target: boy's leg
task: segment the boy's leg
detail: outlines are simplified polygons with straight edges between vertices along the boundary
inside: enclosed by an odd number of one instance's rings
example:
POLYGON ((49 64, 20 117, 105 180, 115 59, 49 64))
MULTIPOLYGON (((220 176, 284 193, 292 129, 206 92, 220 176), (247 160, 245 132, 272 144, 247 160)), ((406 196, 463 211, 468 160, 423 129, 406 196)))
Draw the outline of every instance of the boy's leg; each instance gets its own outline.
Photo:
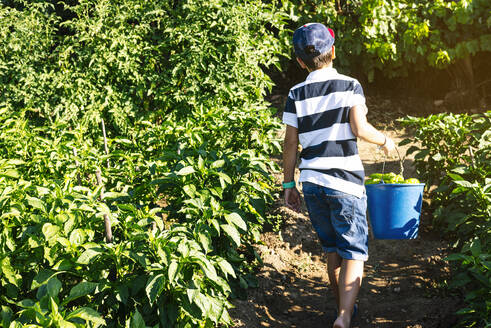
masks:
POLYGON ((341 268, 338 282, 339 294, 339 308, 338 317, 333 326, 335 328, 346 328, 350 327, 352 313, 357 296, 361 286, 364 265, 364 261, 358 260, 352 260, 342 259, 341 268))
POLYGON ((339 304, 339 308, 338 317, 334 324, 333 328, 349 328, 355 303, 361 286, 364 264, 368 257, 368 228, 366 218, 366 196, 359 198, 353 196, 345 198, 338 198, 339 203, 339 207, 333 209, 332 217, 333 225, 337 235, 336 242, 337 252, 342 258, 338 282, 339 304))
POLYGON ((338 283, 341 269, 342 258, 340 256, 337 252, 328 252, 328 273, 330 285, 333 292, 335 296, 337 309, 341 308, 340 307, 340 302, 339 287, 338 283))

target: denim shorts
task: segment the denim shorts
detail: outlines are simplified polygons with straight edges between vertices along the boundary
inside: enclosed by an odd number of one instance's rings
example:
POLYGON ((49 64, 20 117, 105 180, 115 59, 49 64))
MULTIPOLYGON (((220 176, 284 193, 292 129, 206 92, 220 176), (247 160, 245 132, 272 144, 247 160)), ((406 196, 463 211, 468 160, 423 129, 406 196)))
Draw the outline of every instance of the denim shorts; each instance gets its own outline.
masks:
POLYGON ((356 260, 366 261, 368 258, 368 228, 366 216, 366 195, 360 198, 343 192, 308 182, 303 182, 302 187, 304 197, 312 224, 321 242, 323 249, 328 252, 337 252, 342 258, 356 260))

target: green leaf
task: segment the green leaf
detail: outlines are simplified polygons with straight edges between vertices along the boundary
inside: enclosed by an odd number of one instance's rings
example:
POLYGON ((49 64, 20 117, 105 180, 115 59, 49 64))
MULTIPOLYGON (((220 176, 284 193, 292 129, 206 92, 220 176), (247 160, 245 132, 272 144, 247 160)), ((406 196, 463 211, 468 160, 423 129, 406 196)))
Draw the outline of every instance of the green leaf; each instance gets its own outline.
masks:
POLYGON ((485 286, 488 291, 491 286, 490 279, 481 273, 476 269, 473 268, 470 270, 470 274, 475 278, 483 285, 485 286))
POLYGON ((212 249, 212 242, 210 237, 207 233, 203 233, 201 232, 199 233, 198 234, 198 238, 206 254, 207 253, 212 249))
POLYGON ((16 303, 16 305, 22 308, 30 308, 34 307, 36 303, 33 300, 29 299, 24 299, 19 302, 16 303))
POLYGON ((83 229, 74 229, 70 234, 69 240, 72 245, 76 245, 78 246, 83 244, 84 242, 85 244, 85 233, 83 229))
POLYGON ((68 321, 62 319, 61 318, 58 322, 59 327, 62 328, 76 328, 78 327, 74 324, 68 321))
POLYGON ((238 231, 234 226, 227 224, 223 224, 219 226, 221 227, 221 229, 226 232, 229 237, 232 238, 233 242, 235 243, 238 248, 241 244, 240 235, 238 231))
POLYGON ((33 279, 32 283, 31 284, 31 290, 33 290, 48 282, 49 279, 59 273, 54 271, 45 269, 41 269, 36 275, 33 279))
POLYGON ((245 231, 247 230, 247 226, 242 217, 237 213, 234 212, 226 215, 225 216, 226 221, 230 224, 233 224, 238 227, 245 231))
POLYGON ((13 313, 13 312, 8 306, 2 305, 0 314, 1 322, 0 322, 2 327, 9 327, 12 319, 13 313))
POLYGON ((191 304, 192 303, 193 303, 196 298, 199 294, 200 292, 198 288, 188 288, 186 291, 186 293, 191 304))
POLYGON ((77 260, 77 263, 82 264, 88 264, 90 263, 92 259, 101 254, 102 254, 103 250, 103 248, 97 247, 93 248, 89 248, 84 251, 77 260))
POLYGON ((224 166, 225 165, 225 161, 221 159, 222 160, 219 160, 212 162, 210 167, 213 168, 220 168, 224 166))
POLYGON ((452 173, 447 173, 447 175, 455 181, 455 180, 459 181, 460 180, 464 180, 460 175, 452 173))
POLYGON ((43 201, 39 199, 34 197, 26 196, 27 201, 29 205, 36 209, 38 209, 42 211, 42 212, 46 212, 44 203, 43 201))
POLYGON ((481 253, 481 243, 479 239, 474 239, 471 243, 470 248, 471 252, 474 257, 478 257, 481 253))
POLYGON ((173 283, 176 276, 176 275, 178 268, 179 265, 178 264, 176 261, 172 260, 169 266, 168 271, 169 282, 172 283, 173 283))
POLYGON ((199 292, 193 300, 194 304, 195 304, 199 307, 203 314, 208 314, 210 308, 210 304, 209 300, 207 296, 199 292))
POLYGON ((209 221, 211 225, 212 226, 214 227, 218 234, 220 234, 220 225, 218 221, 219 220, 214 219, 210 219, 209 221))
POLYGON ((74 266, 73 265, 70 261, 66 259, 63 259, 59 261, 52 267, 53 270, 60 271, 65 271, 70 269, 74 266))
POLYGON ((19 172, 17 170, 13 169, 6 169, 5 171, 1 172, 0 173, 0 177, 5 177, 14 179, 18 179, 20 176, 19 172))
POLYGON ((436 154, 432 156, 432 159, 436 161, 440 161, 444 159, 444 158, 440 153, 436 153, 436 154))
POLYGON ((59 279, 55 276, 49 279, 47 285, 47 289, 48 295, 49 295, 54 298, 55 296, 56 298, 61 290, 62 286, 62 285, 59 279))
POLYGON ((136 309, 131 318, 129 328, 146 328, 146 326, 142 316, 141 315, 138 310, 137 311, 136 309))
MULTIPOLYGON (((464 167, 460 166, 462 167, 457 167, 451 170, 453 172, 459 174, 465 174, 469 173, 469 169, 466 167, 464 167)), ((463 178, 459 178, 461 179, 457 179, 459 180, 463 180, 463 178)))
POLYGON ((71 301, 84 296, 92 294, 96 289, 99 283, 83 281, 72 287, 68 296, 68 297, 63 300, 63 304, 66 304, 71 301))
POLYGON ((120 138, 116 138, 112 140, 117 143, 132 144, 131 140, 127 139, 120 138))
POLYGON ((225 310, 226 311, 224 302, 215 298, 208 296, 207 297, 209 301, 209 308, 208 315, 213 322, 218 323, 220 319, 223 315, 225 310))
POLYGON ((128 193, 120 192, 106 192, 102 194, 102 198, 105 199, 109 200, 116 199, 120 198, 129 197, 129 195, 128 193))
POLYGON ((9 159, 7 162, 8 165, 14 165, 12 166, 22 165, 26 163, 24 160, 20 159, 9 159))
POLYGON ((127 285, 120 285, 119 287, 118 285, 117 291, 115 296, 118 301, 126 305, 128 300, 129 294, 129 290, 127 285))
POLYGON ((217 275, 216 269, 214 267, 210 262, 210 261, 203 256, 197 256, 193 259, 199 264, 207 278, 213 281, 216 281, 218 276, 217 275))
POLYGON ((455 254, 451 254, 445 258, 443 259, 446 261, 450 261, 463 260, 463 261, 471 259, 470 258, 470 257, 466 255, 458 253, 453 253, 455 254))
POLYGON ((227 277, 228 273, 229 274, 233 277, 236 278, 235 271, 230 263, 224 259, 221 259, 217 261, 220 267, 227 277))
POLYGON ((196 191, 196 187, 194 185, 190 184, 191 185, 185 185, 183 188, 183 190, 186 194, 187 195, 192 198, 195 197, 196 191))
POLYGON ((60 229, 59 227, 54 225, 50 223, 45 223, 42 228, 42 231, 44 235, 46 240, 48 241, 57 236, 60 229))
POLYGON ((51 311, 52 315, 58 316, 59 314, 58 309, 58 305, 54 298, 50 297, 49 298, 51 311))
POLYGON ((198 159, 198 169, 202 172, 203 172, 205 168, 205 164, 203 158, 202 159, 201 154, 198 159))
POLYGON ((106 322, 99 313, 95 310, 89 307, 82 307, 70 313, 66 318, 67 320, 73 318, 79 318, 92 323, 96 325, 97 326, 104 325, 107 323, 106 322))
POLYGON ((51 190, 48 188, 43 187, 39 186, 36 186, 36 191, 38 195, 43 196, 51 193, 51 190))
POLYGON ((467 181, 463 180, 464 181, 454 181, 455 183, 459 185, 467 188, 471 188, 475 186, 471 183, 467 181))
MULTIPOLYGON (((430 152, 428 149, 424 149, 420 151, 415 155, 414 159, 415 158, 417 160, 422 160, 427 156, 428 156, 430 152)), ((408 152, 409 154, 409 149, 408 152)))
POLYGON ((239 276, 239 284, 241 288, 246 289, 248 288, 248 284, 246 280, 241 276, 239 276))
POLYGON ((420 149, 419 147, 415 146, 411 146, 406 152, 407 156, 408 155, 416 151, 419 151, 420 149))
POLYGON ((147 296, 151 305, 153 305, 156 301, 158 297, 159 297, 165 286, 164 283, 165 279, 163 274, 158 274, 150 277, 145 289, 146 293, 147 296))
POLYGON ((12 266, 10 262, 10 257, 6 257, 1 260, 0 266, 1 272, 9 282, 17 287, 20 287, 21 279, 22 281, 22 276, 17 273, 12 266))
POLYGON ((414 141, 412 139, 406 138, 399 142, 399 146, 403 146, 411 143, 414 141))
POLYGON ((475 309, 469 308, 464 308, 459 310, 455 313, 461 315, 466 314, 475 313, 475 309))
POLYGON ((219 176, 222 188, 226 188, 226 184, 224 182, 231 184, 232 182, 231 177, 226 174, 222 172, 217 172, 218 177, 219 176))
POLYGON ((129 252, 130 258, 131 258, 136 262, 140 264, 143 268, 146 268, 149 263, 147 262, 149 262, 144 252, 137 252, 131 251, 129 252))
POLYGON ((177 172, 176 173, 177 175, 181 175, 182 176, 191 174, 195 172, 194 168, 192 166, 189 166, 185 167, 181 169, 177 172))

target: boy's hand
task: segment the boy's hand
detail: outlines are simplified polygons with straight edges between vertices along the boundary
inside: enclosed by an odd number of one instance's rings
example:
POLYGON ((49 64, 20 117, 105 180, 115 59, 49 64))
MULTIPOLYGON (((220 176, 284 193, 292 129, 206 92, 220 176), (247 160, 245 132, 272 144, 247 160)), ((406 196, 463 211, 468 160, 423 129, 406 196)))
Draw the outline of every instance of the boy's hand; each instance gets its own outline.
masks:
POLYGON ((385 145, 381 146, 386 156, 387 155, 392 151, 395 150, 395 144, 392 139, 391 139, 388 137, 386 137, 385 145))
POLYGON ((287 188, 289 189, 284 189, 284 191, 285 205, 289 208, 297 212, 299 212, 301 203, 300 195, 297 189, 295 188, 287 188))

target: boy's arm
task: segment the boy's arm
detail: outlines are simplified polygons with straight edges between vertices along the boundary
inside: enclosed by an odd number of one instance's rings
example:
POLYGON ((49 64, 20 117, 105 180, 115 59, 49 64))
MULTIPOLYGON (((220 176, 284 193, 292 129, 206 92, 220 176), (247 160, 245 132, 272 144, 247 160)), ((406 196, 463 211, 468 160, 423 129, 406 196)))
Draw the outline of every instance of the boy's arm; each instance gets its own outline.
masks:
POLYGON ((366 115, 367 111, 365 105, 356 105, 351 108, 349 113, 351 129, 354 135, 368 142, 381 146, 387 156, 390 151, 392 151, 395 149, 395 145, 393 141, 375 128, 367 121, 366 115))
MULTIPOLYGON (((284 182, 294 181, 294 173, 296 164, 298 144, 298 129, 287 124, 286 129, 283 151, 283 162, 284 182)), ((295 187, 284 189, 285 205, 290 208, 298 212, 300 209, 300 196, 298 191, 295 187)))

